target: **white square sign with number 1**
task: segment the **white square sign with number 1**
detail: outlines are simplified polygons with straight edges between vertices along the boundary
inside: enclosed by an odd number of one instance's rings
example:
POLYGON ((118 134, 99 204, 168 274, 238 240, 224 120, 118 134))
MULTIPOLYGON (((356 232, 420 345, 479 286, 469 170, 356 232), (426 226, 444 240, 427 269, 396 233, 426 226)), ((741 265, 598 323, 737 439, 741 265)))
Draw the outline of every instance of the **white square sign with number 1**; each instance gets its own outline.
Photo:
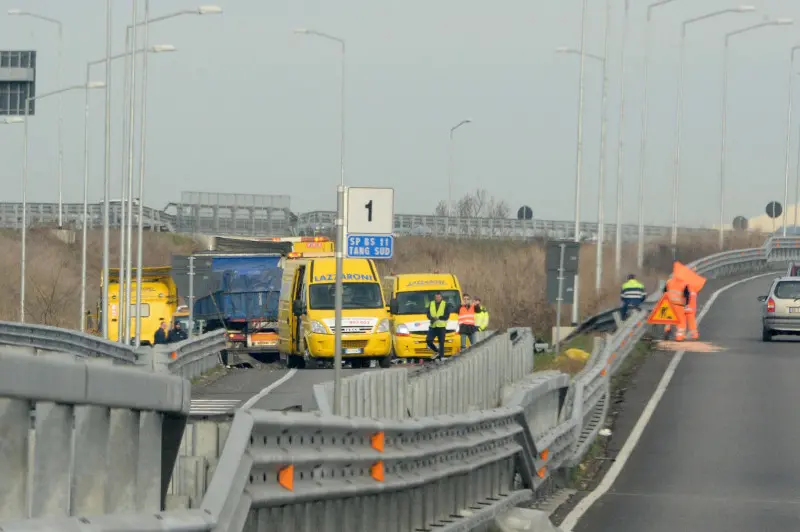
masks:
POLYGON ((347 216, 345 230, 346 234, 389 235, 393 235, 393 221, 394 215, 393 208, 394 192, 392 188, 373 188, 349 187, 347 191, 348 196, 347 205, 347 216))

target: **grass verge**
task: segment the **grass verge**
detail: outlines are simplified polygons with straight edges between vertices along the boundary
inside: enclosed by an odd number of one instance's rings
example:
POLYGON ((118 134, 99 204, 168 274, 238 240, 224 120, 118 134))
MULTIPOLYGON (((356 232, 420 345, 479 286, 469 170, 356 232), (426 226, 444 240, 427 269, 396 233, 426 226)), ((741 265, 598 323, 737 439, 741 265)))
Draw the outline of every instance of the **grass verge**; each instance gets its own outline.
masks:
POLYGON ((587 360, 580 358, 574 358, 567 355, 566 352, 572 349, 577 349, 590 355, 593 348, 594 335, 590 334, 579 334, 568 342, 560 346, 560 353, 551 352, 547 352, 535 355, 534 364, 535 371, 552 370, 560 371, 573 376, 582 370, 587 360))

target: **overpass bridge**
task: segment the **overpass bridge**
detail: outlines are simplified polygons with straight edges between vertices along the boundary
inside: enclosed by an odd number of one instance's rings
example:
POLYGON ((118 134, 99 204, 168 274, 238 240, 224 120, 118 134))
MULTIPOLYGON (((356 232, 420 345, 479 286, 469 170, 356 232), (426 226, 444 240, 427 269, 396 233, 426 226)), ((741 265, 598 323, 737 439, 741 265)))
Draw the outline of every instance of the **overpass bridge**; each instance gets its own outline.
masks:
MULTIPOLYGON (((190 203, 170 203, 162 209, 143 206, 143 225, 147 230, 189 234, 260 236, 304 236, 333 233, 335 211, 316 211, 299 214, 292 213, 288 207, 288 201, 256 204, 245 200, 223 204, 213 199, 213 195, 207 194, 190 203)), ((443 216, 395 214, 394 229, 396 235, 465 238, 521 239, 538 237, 559 238, 572 238, 574 234, 574 223, 570 221, 447 217, 443 216)), ((58 219, 58 203, 29 203, 27 216, 29 227, 56 227, 58 219)), ((0 202, 0 228, 20 229, 22 222, 22 203, 0 202)), ((83 227, 83 205, 79 203, 64 203, 62 212, 66 227, 76 229, 83 227)), ((88 204, 87 226, 91 229, 103 228, 103 205, 99 203, 88 204)), ((643 228, 646 239, 666 238, 670 235, 671 227, 647 225, 643 228)), ((635 241, 638 237, 638 225, 624 223, 621 227, 623 241, 635 241)), ((598 224, 584 221, 581 225, 581 235, 586 239, 594 238, 598 233, 598 224)), ((110 223, 112 227, 119 227, 122 209, 117 201, 110 205, 110 223)), ((683 234, 715 236, 716 229, 683 227, 678 229, 683 234)), ((609 241, 615 240, 616 224, 605 224, 605 238, 609 241)), ((256 196, 269 198, 273 196, 256 196)))
MULTIPOLYGON (((578 376, 533 371, 533 339, 529 328, 492 332, 456 359, 432 369, 355 371, 344 379, 342 417, 330 413, 332 396, 325 371, 279 371, 261 382, 243 382, 242 372, 224 377, 205 390, 239 390, 235 414, 191 418, 192 399, 201 398, 188 380, 215 366, 223 336, 213 333, 166 349, 132 349, 71 331, 0 322, 0 431, 4 436, 0 464, 0 527, 3 531, 266 530, 488 531, 516 505, 528 505, 557 493, 566 475, 583 459, 604 426, 611 404, 611 380, 648 329, 642 310, 596 344, 591 357, 578 376), (218 447, 218 454, 194 471, 209 478, 198 484, 199 494, 185 497, 185 509, 167 505, 175 483, 198 446, 218 447), (204 428, 215 428, 211 444, 204 428), (299 397, 304 412, 292 411, 299 397)), ((762 247, 719 253, 690 264, 710 280, 701 312, 704 338, 728 349, 718 353, 658 353, 647 360, 665 375, 597 491, 585 495, 562 525, 563 530, 781 530, 797 523, 794 449, 800 418, 794 413, 796 360, 790 343, 760 344, 757 296, 786 260, 800 259, 800 239, 770 238, 762 247)))

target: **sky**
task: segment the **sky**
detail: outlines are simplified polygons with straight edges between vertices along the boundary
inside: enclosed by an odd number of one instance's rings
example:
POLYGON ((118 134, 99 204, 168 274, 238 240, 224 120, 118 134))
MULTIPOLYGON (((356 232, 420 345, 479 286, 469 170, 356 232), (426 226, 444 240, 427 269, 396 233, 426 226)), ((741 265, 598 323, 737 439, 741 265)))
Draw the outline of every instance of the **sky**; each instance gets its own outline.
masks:
MULTIPOLYGON (((340 91, 340 50, 334 42, 292 33, 297 27, 323 31, 346 39, 345 180, 348 185, 394 187, 396 213, 429 215, 448 194, 449 128, 467 118, 474 121, 454 132, 453 173, 455 196, 483 188, 515 210, 530 205, 537 219, 574 220, 579 56, 555 53, 557 46, 579 47, 582 0, 407 0, 401 3, 363 0, 215 0, 223 15, 183 16, 151 25, 151 44, 173 44, 178 52, 150 55, 148 78, 147 140, 144 203, 157 208, 179 199, 181 191, 290 195, 292 211, 334 210, 339 173, 340 91)), ((730 39, 725 217, 760 215, 771 199, 783 203, 790 48, 800 42, 800 3, 789 0, 678 0, 654 10, 648 30, 645 21, 646 1, 631 0, 626 51, 622 218, 626 224, 637 221, 645 34, 651 35, 645 223, 669 226, 672 214, 680 28, 683 20, 744 4, 756 7, 757 12, 728 14, 688 26, 686 41, 680 176, 679 225, 710 226, 719 219, 722 62, 724 33, 762 21, 765 16, 795 18, 794 26, 767 27, 730 39)), ((57 88, 57 33, 51 24, 30 18, 4 14, 15 7, 61 20, 64 28, 63 85, 82 83, 87 62, 105 57, 105 0, 0 0, 0 50, 37 50, 37 92, 42 93, 57 88)), ((30 202, 57 201, 57 97, 40 101, 29 126, 30 202)), ((621 42, 625 0, 610 0, 605 191, 605 219, 613 222, 616 210, 621 42)), ((601 125, 602 63, 586 58, 581 220, 597 220, 601 125)), ((63 96, 64 201, 81 202, 83 169, 83 95, 73 91, 63 96)), ((2 201, 21 201, 22 126, 0 126, 2 201)), ((90 201, 102 200, 104 97, 100 89, 92 93, 90 109, 90 201)), ((122 152, 122 61, 112 68, 112 198, 119 198, 122 152)), ((591 0, 587 11, 586 52, 603 55, 606 2, 591 0)), ((132 19, 132 0, 114 0, 114 53, 124 52, 124 28, 132 19)), ((198 6, 190 0, 151 1, 151 17, 198 6)), ((796 110, 791 132, 790 203, 794 201, 798 123, 796 110)), ((102 64, 94 69, 94 79, 105 80, 102 64)))

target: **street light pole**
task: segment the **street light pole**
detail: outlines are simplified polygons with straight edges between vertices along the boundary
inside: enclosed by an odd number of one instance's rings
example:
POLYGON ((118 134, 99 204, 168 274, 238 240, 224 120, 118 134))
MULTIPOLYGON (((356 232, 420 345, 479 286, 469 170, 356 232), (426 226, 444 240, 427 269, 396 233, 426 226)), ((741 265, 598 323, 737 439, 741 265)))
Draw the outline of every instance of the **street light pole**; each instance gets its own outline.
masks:
MULTIPOLYGON (((598 188, 598 241, 596 249, 596 272, 595 285, 596 293, 599 293, 602 281, 602 245, 604 238, 604 222, 605 216, 604 212, 605 202, 604 198, 605 180, 605 156, 606 134, 607 112, 607 86, 606 63, 605 56, 600 56, 593 54, 584 52, 583 54, 578 50, 562 47, 555 50, 560 53, 568 53, 580 55, 599 61, 602 65, 603 80, 601 120, 600 161, 598 188)), ((607 10, 610 11, 610 3, 607 2, 607 10)), ((607 12, 607 20, 610 18, 607 12)))
POLYGON ((102 88, 106 86, 104 82, 89 82, 82 85, 77 85, 66 87, 46 93, 41 94, 33 97, 29 96, 25 99, 25 105, 23 149, 23 171, 22 194, 22 219, 20 285, 20 322, 25 323, 26 266, 27 216, 27 192, 29 177, 28 152, 28 138, 29 108, 32 101, 44 99, 56 95, 60 95, 66 92, 78 89, 88 90, 91 89, 102 88))
MULTIPOLYGON (((583 0, 581 10, 580 62, 579 73, 578 105, 576 153, 576 165, 575 188, 575 216, 574 241, 580 245, 580 217, 582 176, 583 124, 584 96, 585 45, 587 8, 587 0, 583 0)), ((572 324, 577 324, 579 319, 579 276, 576 272, 574 277, 573 300, 571 318, 572 324)))
POLYGON ((305 29, 297 29, 295 33, 319 37, 339 44, 341 52, 340 120, 340 184, 337 191, 337 215, 336 219, 337 231, 335 258, 335 304, 334 337, 334 401, 333 412, 337 416, 341 410, 342 347, 341 328, 342 317, 343 263, 345 240, 346 191, 344 183, 345 171, 345 84, 346 45, 344 39, 320 31, 305 29))
POLYGON ((626 68, 625 55, 629 22, 629 0, 624 0, 624 17, 622 33, 622 40, 620 50, 620 94, 618 134, 618 142, 617 165, 615 238, 615 272, 617 280, 620 281, 621 275, 622 215, 623 183, 623 166, 625 102, 625 78, 626 68))
MULTIPOLYGON (((62 127, 63 119, 61 94, 59 95, 58 104, 58 209, 58 227, 60 230, 63 226, 63 140, 62 127)), ((57 86, 61 87, 62 78, 63 38, 63 27, 61 22, 56 19, 17 9, 12 9, 8 11, 9 15, 27 16, 51 23, 57 26, 58 35, 57 86)))
MULTIPOLYGON (((81 319, 80 330, 85 332, 86 297, 87 281, 87 258, 88 204, 89 166, 89 135, 88 131, 89 115, 89 91, 86 91, 85 99, 84 120, 84 161, 83 208, 82 249, 80 312, 81 319)), ((174 51, 175 47, 171 45, 156 45, 146 50, 151 53, 158 53, 174 51)), ((105 59, 99 59, 99 60, 88 62, 86 68, 86 83, 89 83, 91 67, 105 61, 105 59)), ((122 54, 118 54, 111 57, 112 61, 128 56, 127 52, 122 54)), ((145 47, 136 51, 136 53, 144 53, 145 47)))
MULTIPOLYGON (((794 61, 796 52, 800 50, 800 46, 792 46, 790 53, 790 66, 788 75, 787 90, 787 115, 785 157, 784 194, 783 225, 782 237, 787 237, 789 180, 790 166, 790 151, 792 120, 793 81, 794 75, 794 61)), ((797 204, 795 203, 794 207, 796 219, 797 204)), ((800 159, 797 164, 800 165, 800 159)))
POLYGON ((720 164, 719 172, 720 180, 719 215, 719 225, 718 242, 720 249, 724 249, 724 228, 725 194, 727 147, 727 99, 729 56, 729 45, 730 39, 734 36, 746 33, 758 29, 771 26, 789 25, 793 24, 793 20, 789 18, 778 18, 780 19, 769 20, 726 33, 724 40, 722 103, 720 164))
POLYGON ((454 216, 456 210, 453 201, 453 185, 454 163, 454 148, 453 144, 454 132, 459 128, 464 125, 471 123, 472 119, 464 119, 450 129, 448 149, 449 153, 448 160, 448 216, 454 216))
MULTIPOLYGON (((109 211, 110 181, 111 174, 110 167, 110 136, 111 102, 110 90, 105 90, 105 99, 104 158, 103 233, 102 282, 101 305, 101 334, 104 339, 108 339, 109 335, 108 327, 109 323, 108 312, 109 305, 108 288, 109 266, 109 252, 110 234, 109 229, 110 215, 109 211)), ((112 35, 113 31, 112 18, 112 0, 106 0, 106 55, 105 66, 106 86, 110 86, 111 79, 112 35)))
POLYGON ((735 13, 751 12, 756 9, 752 6, 741 6, 737 8, 719 10, 683 21, 681 29, 678 86, 676 109, 676 134, 674 168, 672 192, 672 210, 671 243, 673 260, 677 260, 677 231, 679 194, 682 126, 684 86, 685 44, 687 28, 691 24, 726 14, 735 13))

